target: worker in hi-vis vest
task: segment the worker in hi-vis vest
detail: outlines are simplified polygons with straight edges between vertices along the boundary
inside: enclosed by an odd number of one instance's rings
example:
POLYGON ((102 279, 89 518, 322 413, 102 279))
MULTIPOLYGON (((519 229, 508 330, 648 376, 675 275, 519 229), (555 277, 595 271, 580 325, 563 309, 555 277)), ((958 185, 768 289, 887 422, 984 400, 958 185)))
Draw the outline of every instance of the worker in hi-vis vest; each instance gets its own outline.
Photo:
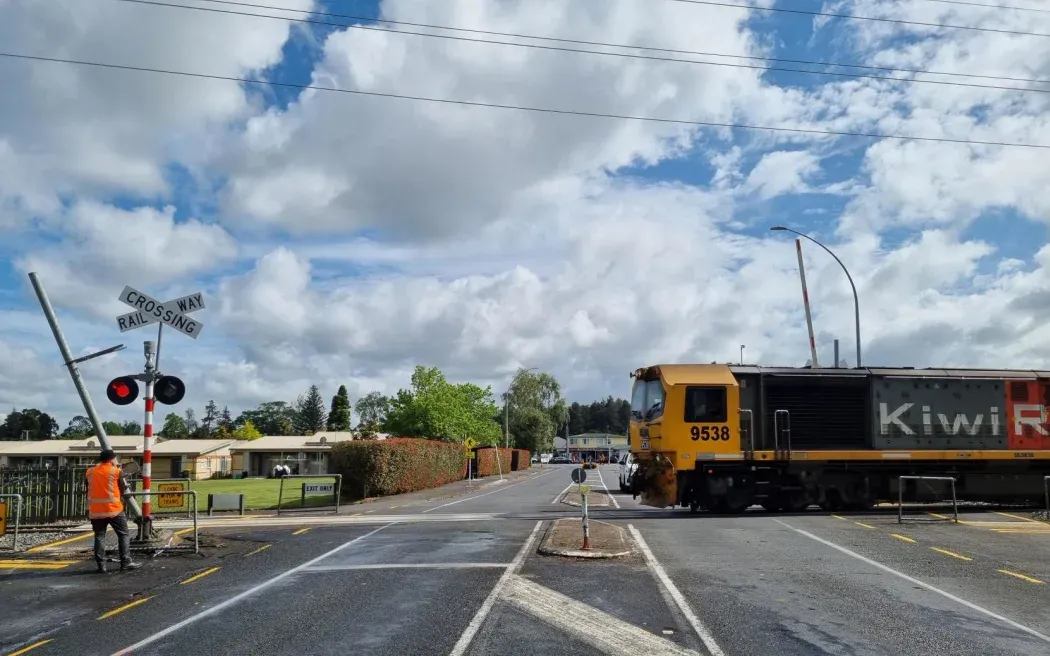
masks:
POLYGON ((126 483, 121 474, 120 466, 115 463, 116 453, 112 450, 105 450, 101 452, 98 464, 89 468, 86 473, 87 482, 88 512, 94 533, 94 555, 98 573, 106 573, 105 537, 107 526, 112 526, 118 538, 118 542, 121 570, 139 568, 140 564, 132 562, 130 554, 130 534, 122 497, 126 490, 126 483))

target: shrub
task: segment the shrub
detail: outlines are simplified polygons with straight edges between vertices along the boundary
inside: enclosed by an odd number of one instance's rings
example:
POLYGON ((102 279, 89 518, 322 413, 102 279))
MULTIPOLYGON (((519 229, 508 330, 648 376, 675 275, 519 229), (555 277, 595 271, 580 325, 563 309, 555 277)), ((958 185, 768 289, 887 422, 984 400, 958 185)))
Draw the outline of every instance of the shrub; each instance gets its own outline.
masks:
POLYGON ((518 471, 528 469, 531 464, 531 454, 528 450, 520 449, 513 450, 512 463, 512 471, 518 471))
POLYGON ((437 441, 413 438, 397 438, 384 440, 357 440, 338 443, 332 448, 330 473, 343 475, 342 487, 348 497, 390 495, 432 488, 463 479, 465 475, 465 454, 461 445, 437 441))
POLYGON ((497 448, 488 447, 476 449, 477 459, 478 475, 484 477, 498 474, 501 470, 504 473, 512 471, 512 449, 504 448, 498 448, 500 462, 497 464, 496 455, 497 448))

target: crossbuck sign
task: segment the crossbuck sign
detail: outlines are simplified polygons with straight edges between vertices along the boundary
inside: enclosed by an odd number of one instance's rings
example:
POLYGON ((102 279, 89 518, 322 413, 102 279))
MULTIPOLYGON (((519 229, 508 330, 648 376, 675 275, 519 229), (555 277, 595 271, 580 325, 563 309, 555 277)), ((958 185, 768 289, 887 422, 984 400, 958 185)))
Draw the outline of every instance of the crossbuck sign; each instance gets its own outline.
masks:
POLYGON ((187 314, 205 308, 202 293, 196 293, 163 303, 157 301, 151 297, 127 285, 118 299, 135 310, 117 318, 118 327, 121 333, 160 322, 173 328, 196 340, 203 327, 202 323, 187 316, 187 314))

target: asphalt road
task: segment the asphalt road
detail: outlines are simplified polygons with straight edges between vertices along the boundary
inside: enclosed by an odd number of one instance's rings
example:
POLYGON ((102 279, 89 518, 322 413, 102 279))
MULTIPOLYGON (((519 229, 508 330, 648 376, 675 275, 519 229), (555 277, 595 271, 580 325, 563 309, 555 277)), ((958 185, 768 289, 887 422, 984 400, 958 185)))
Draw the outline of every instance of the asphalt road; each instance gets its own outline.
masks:
POLYGON ((535 549, 549 521, 580 513, 556 500, 568 486, 571 467, 555 466, 449 498, 386 499, 370 508, 351 509, 341 524, 217 529, 226 544, 197 559, 160 559, 136 572, 99 577, 80 570, 0 576, 5 620, 0 625, 0 653, 53 654, 445 654, 456 656, 499 654, 710 654, 714 655, 907 654, 1050 654, 1050 525, 998 513, 963 515, 964 523, 928 522, 898 524, 894 515, 773 515, 759 512, 731 518, 645 508, 616 490, 616 467, 590 473, 589 485, 608 484, 619 507, 593 508, 593 517, 628 528, 635 553, 623 559, 581 561, 538 555, 535 549))

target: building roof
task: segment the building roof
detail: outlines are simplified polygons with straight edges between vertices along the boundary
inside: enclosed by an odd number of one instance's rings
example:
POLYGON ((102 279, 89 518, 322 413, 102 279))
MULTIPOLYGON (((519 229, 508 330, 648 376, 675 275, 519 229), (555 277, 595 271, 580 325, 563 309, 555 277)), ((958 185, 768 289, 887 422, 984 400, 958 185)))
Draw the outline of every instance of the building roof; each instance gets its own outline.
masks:
POLYGON ((231 451, 313 451, 329 450, 332 444, 352 440, 352 434, 348 432, 326 432, 308 436, 264 436, 254 440, 240 440, 231 445, 231 451))
POLYGON ((228 448, 237 441, 230 439, 172 439, 154 444, 153 453, 159 455, 203 455, 228 448))

